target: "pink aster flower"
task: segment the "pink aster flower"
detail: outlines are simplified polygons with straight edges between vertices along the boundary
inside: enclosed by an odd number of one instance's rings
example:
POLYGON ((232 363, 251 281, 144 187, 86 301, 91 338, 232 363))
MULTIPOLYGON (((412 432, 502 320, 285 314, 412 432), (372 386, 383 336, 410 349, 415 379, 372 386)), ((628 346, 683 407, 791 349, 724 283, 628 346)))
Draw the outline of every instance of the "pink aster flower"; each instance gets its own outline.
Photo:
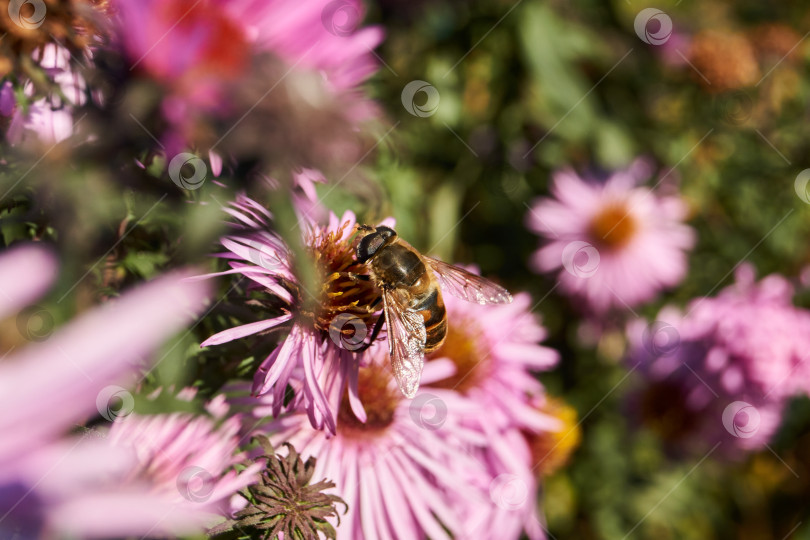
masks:
MULTIPOLYGON (((344 394, 339 411, 341 421, 334 436, 310 426, 305 414, 298 412, 282 416, 259 427, 258 432, 269 436, 274 445, 289 441, 303 457, 316 456, 317 462, 313 478, 327 478, 335 482, 334 492, 348 504, 348 511, 336 525, 338 539, 373 538, 399 538, 406 539, 463 537, 462 515, 455 506, 455 501, 479 498, 488 479, 481 463, 471 458, 464 445, 481 443, 480 433, 459 424, 454 420, 470 413, 472 402, 453 392, 441 399, 423 390, 418 392, 413 402, 404 399, 388 367, 387 346, 376 344, 368 350, 369 364, 359 372, 359 392, 367 417, 364 422, 357 419, 348 395, 344 394)), ((252 413, 257 419, 273 413, 273 396, 266 396, 253 403, 252 413)))
MULTIPOLYGON (((148 354, 200 312, 209 289, 201 283, 186 283, 187 272, 173 272, 87 313, 54 333, 49 339, 12 353, 0 362, 0 429, 16 436, 0 438, 0 536, 45 537, 110 537, 168 533, 179 527, 184 529, 199 521, 197 510, 165 516, 167 506, 155 498, 150 486, 137 482, 129 484, 122 481, 134 463, 134 454, 123 450, 112 451, 106 443, 64 435, 73 425, 99 413, 99 396, 130 378, 148 354)), ((13 280, 17 290, 11 296, 7 287, 0 296, 0 311, 11 312, 43 290, 56 273, 54 257, 37 246, 20 246, 0 256, 0 278, 13 280)))
POLYGON ((672 308, 663 309, 657 321, 649 326, 639 321, 630 326, 631 362, 637 363, 645 380, 645 388, 635 399, 642 418, 667 441, 686 448, 704 448, 720 442, 729 448, 756 449, 765 446, 780 424, 783 405, 790 396, 810 391, 810 367, 807 362, 810 348, 810 312, 792 306, 792 286, 782 276, 770 275, 756 284, 751 266, 742 266, 737 271, 737 282, 712 298, 699 298, 692 301, 685 315, 672 308))
POLYGON ((131 473, 149 483, 154 494, 173 506, 186 506, 190 503, 197 504, 196 512, 201 514, 226 515, 231 512, 230 499, 236 492, 253 482, 261 464, 254 464, 238 474, 234 467, 245 461, 246 456, 238 450, 243 439, 239 437, 240 419, 237 415, 218 419, 183 413, 144 416, 133 414, 118 418, 110 430, 106 440, 112 448, 130 448, 135 452, 138 462, 136 470, 131 473))
POLYGON ((359 418, 366 418, 357 396, 357 372, 361 359, 352 351, 360 347, 361 338, 369 333, 374 314, 369 308, 378 295, 370 282, 357 282, 346 276, 348 272, 363 273, 362 265, 354 259, 355 244, 352 238, 356 221, 350 211, 339 219, 331 213, 326 227, 302 218, 302 243, 313 266, 315 283, 306 285, 297 275, 292 251, 272 229, 270 213, 255 201, 242 196, 225 211, 235 218, 232 233, 222 238, 221 243, 228 251, 220 256, 229 259, 230 270, 210 275, 239 274, 249 279, 248 291, 261 291, 277 297, 277 301, 266 308, 277 312, 273 317, 225 330, 207 339, 201 346, 217 345, 272 330, 286 330, 287 334, 280 345, 264 360, 255 374, 252 392, 256 395, 273 394, 276 416, 282 411, 286 387, 291 384, 295 394, 289 408, 303 407, 308 413, 313 426, 335 432, 337 409, 347 384, 353 409, 359 418), (356 335, 346 337, 346 328, 354 328, 356 335))
POLYGON ((518 539, 523 531, 533 540, 546 537, 536 505, 538 483, 533 470, 532 454, 526 435, 538 435, 560 429, 559 421, 541 411, 535 404, 544 400, 544 388, 532 373, 552 369, 559 359, 558 352, 540 345, 547 333, 531 310, 531 297, 525 293, 518 293, 511 304, 479 306, 445 295, 444 299, 448 314, 448 334, 444 346, 429 357, 423 376, 432 381, 424 388, 442 402, 454 399, 454 394, 460 393, 474 405, 455 419, 465 428, 477 433, 478 443, 465 443, 466 450, 485 466, 488 481, 478 486, 476 496, 454 500, 454 506, 463 516, 463 537, 494 537, 518 539))
POLYGON ((485 465, 488 481, 481 493, 474 497, 455 499, 455 506, 463 515, 463 532, 460 538, 499 538, 517 540, 524 534, 531 540, 545 540, 546 528, 537 503, 539 488, 538 476, 532 466, 532 453, 524 434, 516 428, 507 428, 499 431, 495 437, 487 439, 486 445, 472 450, 473 456, 485 465))
POLYGON ((547 336, 546 330, 539 324, 537 316, 531 312, 531 296, 526 293, 518 293, 511 304, 478 305, 458 299, 451 295, 443 295, 448 317, 448 332, 444 345, 429 356, 429 364, 434 364, 433 369, 441 369, 452 374, 437 381, 430 386, 456 391, 481 404, 487 412, 487 426, 516 426, 530 431, 547 430, 556 424, 530 404, 531 398, 544 395, 544 388, 532 373, 552 369, 560 359, 557 352, 540 344, 547 336))
POLYGON ((682 200, 675 196, 662 196, 645 187, 636 187, 649 173, 643 162, 637 161, 631 168, 612 174, 607 180, 583 179, 570 170, 555 173, 552 191, 553 197, 536 200, 527 217, 528 228, 545 238, 547 243, 534 254, 531 262, 534 269, 540 272, 558 272, 559 285, 563 291, 584 301, 588 307, 600 314, 613 307, 634 306, 650 300, 662 289, 673 286, 681 281, 687 270, 686 252, 694 245, 694 231, 683 223, 687 210, 682 200))
MULTIPOLYGON (((212 418, 183 413, 143 416, 120 410, 110 430, 89 430, 83 438, 64 439, 18 462, 18 474, 35 483, 48 501, 48 521, 57 524, 60 533, 89 538, 190 534, 201 532, 236 510, 231 504, 237 492, 255 481, 262 463, 254 463, 238 473, 233 467, 244 462, 246 455, 239 450, 239 416, 212 418)), ((221 398, 217 398, 206 409, 222 416, 228 409, 221 398)), ((177 399, 184 399, 184 391, 178 394, 177 399)))

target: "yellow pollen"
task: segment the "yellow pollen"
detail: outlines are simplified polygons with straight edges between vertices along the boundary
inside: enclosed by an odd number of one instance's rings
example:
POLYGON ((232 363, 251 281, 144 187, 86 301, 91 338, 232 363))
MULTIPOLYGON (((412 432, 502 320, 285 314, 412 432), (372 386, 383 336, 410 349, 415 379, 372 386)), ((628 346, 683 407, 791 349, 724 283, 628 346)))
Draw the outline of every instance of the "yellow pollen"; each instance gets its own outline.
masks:
POLYGON ((621 203, 615 203, 607 206, 598 213, 589 224, 589 233, 592 240, 599 246, 609 249, 617 249, 626 246, 637 232, 637 222, 625 204, 621 203))
POLYGON ((366 324, 369 333, 375 320, 373 313, 378 307, 371 308, 380 294, 370 281, 359 281, 349 277, 349 273, 362 275, 367 273, 366 265, 356 262, 354 255, 357 241, 342 239, 343 234, 350 223, 344 222, 337 231, 321 233, 309 240, 307 250, 314 265, 321 287, 315 294, 317 301, 313 304, 307 303, 307 308, 299 312, 299 316, 320 331, 329 332, 331 323, 338 315, 346 313, 361 320, 366 324))

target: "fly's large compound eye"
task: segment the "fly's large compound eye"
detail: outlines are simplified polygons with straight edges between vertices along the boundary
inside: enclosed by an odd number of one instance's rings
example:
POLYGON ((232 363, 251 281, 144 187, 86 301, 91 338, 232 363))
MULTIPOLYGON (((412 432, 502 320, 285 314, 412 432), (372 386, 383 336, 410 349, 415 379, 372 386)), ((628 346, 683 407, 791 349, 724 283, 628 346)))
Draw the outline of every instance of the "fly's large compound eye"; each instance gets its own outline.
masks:
MULTIPOLYGON (((379 226, 373 229, 374 231, 362 238, 356 250, 356 256, 358 261, 364 263, 369 259, 374 256, 377 251, 384 246, 389 239, 396 236, 396 232, 388 226, 379 226)), ((360 230, 368 230, 372 228, 364 226, 360 230)))
POLYGON ((356 255, 359 262, 364 263, 369 259, 385 244, 386 240, 382 235, 377 232, 368 235, 361 240, 357 248, 356 255))
POLYGON ((376 232, 381 235, 384 239, 387 239, 391 237, 396 236, 396 232, 392 229, 390 227, 384 226, 380 226, 376 228, 376 232))

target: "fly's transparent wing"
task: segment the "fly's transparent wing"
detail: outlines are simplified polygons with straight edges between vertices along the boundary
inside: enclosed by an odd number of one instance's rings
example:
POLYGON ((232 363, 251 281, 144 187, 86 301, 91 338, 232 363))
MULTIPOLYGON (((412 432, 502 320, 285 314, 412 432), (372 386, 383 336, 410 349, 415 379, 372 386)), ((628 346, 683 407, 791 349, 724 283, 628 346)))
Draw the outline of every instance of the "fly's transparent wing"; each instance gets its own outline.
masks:
POLYGON ((424 351, 426 340, 426 331, 423 318, 420 313, 405 306, 395 291, 384 291, 382 296, 388 332, 389 351, 392 369, 400 389, 406 397, 411 398, 415 395, 419 385, 424 361, 424 351))
POLYGON ((464 300, 481 304, 507 304, 512 302, 512 296, 506 289, 484 278, 457 267, 428 256, 422 256, 425 261, 442 287, 442 291, 464 300))

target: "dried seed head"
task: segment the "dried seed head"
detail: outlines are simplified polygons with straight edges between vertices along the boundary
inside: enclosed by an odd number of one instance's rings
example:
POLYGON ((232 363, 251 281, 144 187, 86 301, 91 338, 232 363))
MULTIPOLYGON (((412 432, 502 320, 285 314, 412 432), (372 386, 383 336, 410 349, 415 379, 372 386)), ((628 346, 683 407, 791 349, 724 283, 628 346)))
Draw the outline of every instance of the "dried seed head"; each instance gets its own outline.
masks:
POLYGON ((343 505, 345 514, 347 506, 340 497, 322 492, 334 487, 335 483, 325 480, 310 485, 316 462, 315 457, 310 457, 305 463, 290 443, 284 444, 288 451, 287 456, 283 457, 276 454, 267 438, 259 438, 265 453, 261 458, 266 461, 266 468, 262 473, 258 483, 248 487, 242 495, 249 501, 247 507, 235 514, 234 519, 230 519, 211 530, 209 534, 214 535, 235 530, 243 534, 249 534, 251 538, 276 539, 282 532, 285 538, 318 538, 319 531, 327 538, 336 538, 336 531, 326 518, 335 518, 339 521, 339 514, 335 505, 343 505))

